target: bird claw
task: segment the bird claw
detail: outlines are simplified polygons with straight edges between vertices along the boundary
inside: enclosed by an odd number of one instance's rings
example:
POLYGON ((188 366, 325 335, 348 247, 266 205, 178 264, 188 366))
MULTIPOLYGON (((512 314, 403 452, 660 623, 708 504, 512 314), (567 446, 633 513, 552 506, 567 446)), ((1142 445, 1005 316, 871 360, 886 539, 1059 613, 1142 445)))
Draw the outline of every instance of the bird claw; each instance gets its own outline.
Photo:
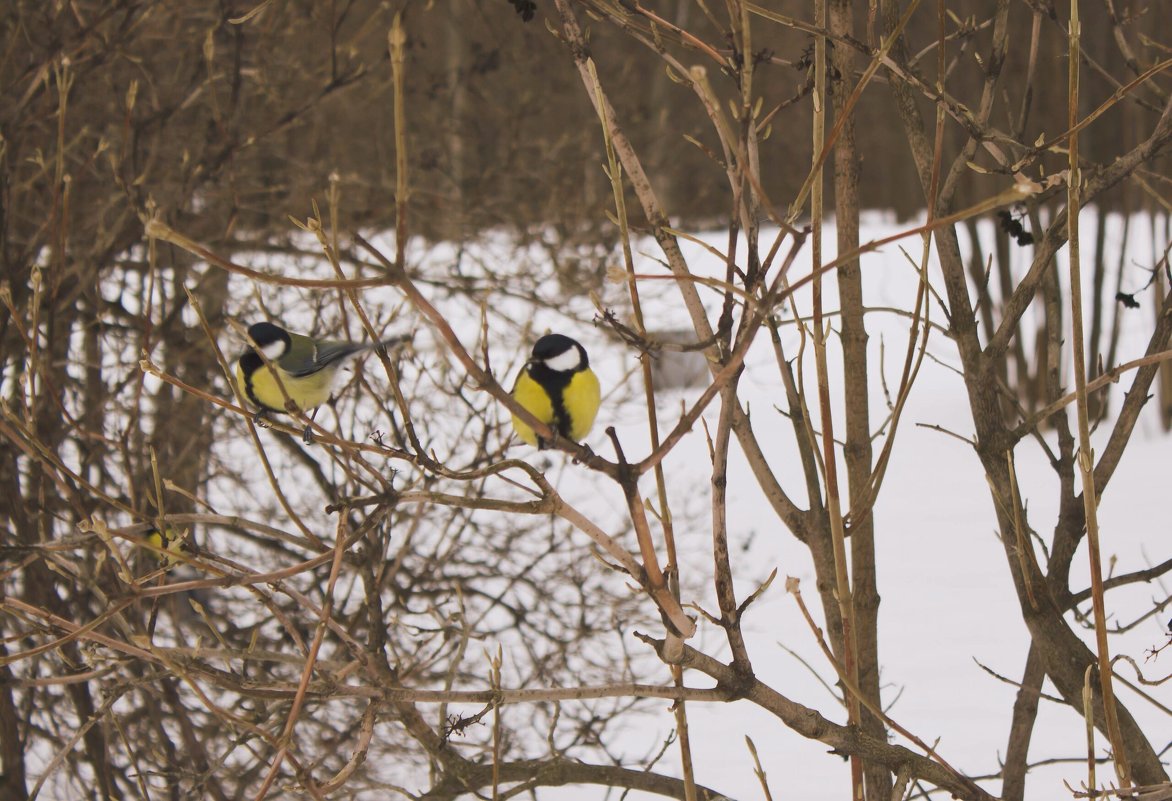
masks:
POLYGON ((308 446, 313 444, 314 438, 311 424, 307 424, 303 431, 302 437, 304 444, 308 446))
POLYGON ((270 428, 272 424, 267 411, 263 409, 256 412, 253 417, 254 424, 262 428, 270 428))

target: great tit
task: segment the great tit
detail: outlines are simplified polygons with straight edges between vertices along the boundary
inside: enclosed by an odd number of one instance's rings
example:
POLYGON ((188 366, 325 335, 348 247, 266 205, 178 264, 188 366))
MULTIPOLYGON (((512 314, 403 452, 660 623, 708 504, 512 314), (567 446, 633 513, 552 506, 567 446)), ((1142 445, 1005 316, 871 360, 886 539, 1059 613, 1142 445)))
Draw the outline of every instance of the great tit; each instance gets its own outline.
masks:
MULTIPOLYGON (((402 342, 407 337, 397 337, 378 343, 361 344, 342 341, 319 341, 306 336, 290 332, 272 323, 263 322, 250 325, 247 333, 255 346, 242 354, 237 363, 236 378, 242 394, 259 409, 258 419, 268 412, 286 412, 286 396, 302 411, 308 412, 328 401, 339 369, 349 357, 381 345, 387 346, 402 342), (266 368, 262 353, 272 368, 266 368)), ((312 439, 311 426, 306 426, 304 439, 308 443, 312 439)))
POLYGON ((146 541, 152 548, 152 553, 157 560, 169 568, 181 561, 180 553, 186 552, 190 553, 191 549, 186 538, 187 532, 168 527, 150 529, 145 536, 146 541))
MULTIPOLYGON (((538 420, 548 425, 561 435, 576 442, 582 440, 590 431, 600 405, 600 386, 597 376, 590 368, 586 350, 575 339, 559 334, 550 334, 541 337, 533 347, 531 357, 518 376, 512 391, 513 397, 538 420)), ((551 443, 536 434, 532 427, 514 415, 512 421, 515 431, 523 441, 540 449, 547 447, 551 443)))

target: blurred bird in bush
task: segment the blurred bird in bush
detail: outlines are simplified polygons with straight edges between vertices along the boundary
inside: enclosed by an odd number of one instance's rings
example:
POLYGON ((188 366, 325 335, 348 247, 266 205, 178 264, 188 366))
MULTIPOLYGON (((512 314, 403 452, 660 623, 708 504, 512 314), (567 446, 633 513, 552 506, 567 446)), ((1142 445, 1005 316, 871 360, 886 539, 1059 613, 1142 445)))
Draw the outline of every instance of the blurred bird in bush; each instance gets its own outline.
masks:
MULTIPOLYGON (((258 410, 258 422, 267 412, 286 412, 286 395, 301 411, 310 412, 328 401, 339 370, 349 358, 382 345, 387 347, 403 342, 407 337, 396 337, 377 343, 362 344, 343 341, 321 340, 290 332, 272 323, 262 322, 249 326, 248 333, 252 346, 237 361, 236 379, 242 393, 258 410)), ((303 439, 308 445, 312 440, 311 426, 306 425, 303 439)))
POLYGON ((185 552, 190 553, 191 549, 187 542, 187 530, 179 530, 169 527, 151 529, 145 536, 146 541, 152 548, 152 555, 168 569, 181 561, 179 554, 185 552))
MULTIPOLYGON (((559 334, 550 334, 542 337, 534 345, 531 356, 519 375, 512 390, 513 397, 536 418, 570 440, 580 441, 589 433, 600 405, 600 385, 597 377, 590 367, 586 350, 575 339, 559 334)), ((550 442, 538 435, 530 425, 513 415, 513 427, 523 441, 540 449, 550 446, 550 442)))

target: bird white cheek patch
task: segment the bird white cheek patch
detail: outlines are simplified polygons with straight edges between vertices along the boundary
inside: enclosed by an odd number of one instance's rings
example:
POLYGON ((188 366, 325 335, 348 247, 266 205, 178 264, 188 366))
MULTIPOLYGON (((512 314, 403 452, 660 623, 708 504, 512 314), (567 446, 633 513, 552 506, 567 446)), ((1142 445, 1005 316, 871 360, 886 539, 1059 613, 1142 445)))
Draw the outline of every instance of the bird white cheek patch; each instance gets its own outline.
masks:
POLYGON ((286 343, 282 340, 277 340, 260 348, 261 353, 270 361, 275 361, 281 358, 285 354, 286 348, 286 343))
POLYGON ((545 360, 546 366, 552 370, 561 372, 577 370, 581 363, 581 359, 576 348, 571 348, 565 352, 549 359, 545 360))

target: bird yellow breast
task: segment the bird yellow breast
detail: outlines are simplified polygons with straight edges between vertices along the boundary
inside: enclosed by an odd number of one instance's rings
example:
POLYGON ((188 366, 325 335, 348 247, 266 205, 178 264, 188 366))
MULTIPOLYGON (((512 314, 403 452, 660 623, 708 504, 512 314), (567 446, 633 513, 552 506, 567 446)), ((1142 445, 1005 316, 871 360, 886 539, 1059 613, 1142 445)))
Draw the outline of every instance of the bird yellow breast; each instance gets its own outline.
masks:
MULTIPOLYGON (((552 424, 554 416, 552 403, 548 394, 541 385, 530 377, 527 370, 523 370, 517 380, 512 393, 517 402, 540 421, 546 424, 552 424)), ((523 441, 532 446, 537 446, 537 437, 532 427, 513 414, 512 421, 514 428, 518 435, 523 441)))
POLYGON ((309 411, 327 402, 330 398, 333 370, 325 370, 303 377, 294 377, 278 367, 270 368, 263 366, 253 372, 247 379, 238 362, 236 370, 237 383, 245 397, 263 407, 277 411, 284 411, 286 406, 285 395, 281 390, 282 386, 290 399, 303 411, 309 411), (273 373, 279 374, 280 386, 273 373))
MULTIPOLYGON (((588 368, 574 374, 570 380, 561 391, 561 404, 569 420, 568 437, 579 442, 591 431, 600 403, 600 384, 594 372, 588 368)), ((545 387, 533 379, 527 370, 523 370, 518 378, 513 390, 513 396, 520 404, 540 421, 552 427, 555 422, 555 411, 554 402, 545 387)), ((512 421, 515 430, 520 438, 529 445, 538 446, 538 438, 531 426, 513 414, 512 421)))
POLYGON ((575 374, 563 394, 563 402, 570 417, 571 423, 570 437, 575 441, 582 441, 591 430, 600 405, 600 384, 595 373, 588 368, 575 374))

